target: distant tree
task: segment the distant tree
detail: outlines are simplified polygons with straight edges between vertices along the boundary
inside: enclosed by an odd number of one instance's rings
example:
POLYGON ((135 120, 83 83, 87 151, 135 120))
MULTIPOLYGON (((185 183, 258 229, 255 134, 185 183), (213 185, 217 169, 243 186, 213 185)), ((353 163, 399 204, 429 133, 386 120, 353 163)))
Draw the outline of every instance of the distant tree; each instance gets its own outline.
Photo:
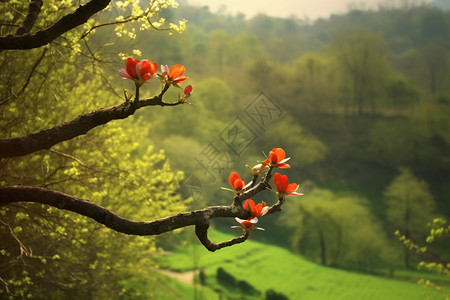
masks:
POLYGON ((441 157, 436 157, 437 151, 431 141, 433 136, 430 126, 426 126, 427 122, 414 117, 415 118, 383 119, 375 122, 369 132, 370 143, 369 150, 372 155, 372 159, 376 160, 381 164, 392 165, 396 166, 408 164, 418 166, 425 168, 435 168, 441 157))
POLYGON ((342 83, 348 87, 351 103, 356 109, 356 115, 362 115, 368 107, 371 113, 374 113, 376 108, 376 100, 380 93, 383 89, 384 83, 389 72, 389 68, 385 56, 386 52, 384 39, 376 34, 364 31, 356 30, 342 33, 334 37, 333 46, 334 53, 339 67, 346 80, 342 83))
POLYGON ((293 61, 292 84, 295 88, 295 95, 299 103, 297 106, 302 108, 302 110, 311 111, 316 113, 331 112, 336 109, 336 81, 333 73, 332 72, 333 68, 328 57, 314 53, 305 53, 293 61))
POLYGON ((272 61, 265 59, 258 59, 252 63, 248 67, 248 75, 252 78, 252 82, 255 87, 259 89, 264 86, 265 83, 270 82, 274 82, 276 79, 277 70, 276 72, 276 65, 272 61))
MULTIPOLYGON (((386 217, 393 227, 403 233, 406 239, 415 239, 421 237, 424 233, 424 228, 428 221, 432 218, 435 207, 434 199, 429 190, 426 182, 417 178, 408 168, 399 168, 399 174, 387 188, 384 194, 386 202, 386 217)), ((404 263, 406 267, 410 267, 410 252, 405 249, 404 256, 404 263)))
POLYGON ((243 65, 247 65, 257 60, 267 59, 267 55, 262 45, 257 37, 251 33, 245 32, 246 33, 241 33, 235 36, 230 42, 232 60, 233 64, 237 67, 242 67, 243 65))
POLYGON ((392 258, 392 252, 379 223, 371 213, 366 200, 357 196, 347 195, 338 195, 326 190, 315 189, 307 192, 306 200, 288 204, 289 208, 287 215, 283 220, 287 226, 293 229, 292 244, 295 250, 325 265, 331 265, 340 266, 345 265, 356 266, 365 270, 371 270, 379 264, 385 262, 389 262, 392 258))
POLYGON ((258 14, 249 21, 249 26, 251 31, 255 34, 262 40, 266 39, 273 33, 275 21, 271 18, 270 17, 263 14, 258 14))
POLYGON ((448 39, 450 38, 450 23, 448 18, 448 14, 442 10, 434 8, 429 9, 421 20, 420 27, 419 25, 421 36, 421 41, 423 45, 427 45, 439 43, 449 47, 448 39))
POLYGON ((397 9, 405 10, 405 11, 417 6, 423 5, 423 0, 385 0, 382 2, 380 2, 379 6, 384 9, 388 9, 392 10, 397 9))
POLYGON ((423 48, 421 52, 421 59, 423 67, 423 80, 427 85, 428 90, 430 91, 433 96, 435 96, 442 82, 446 75, 450 73, 449 67, 449 63, 447 50, 442 46, 438 44, 433 44, 423 48))
POLYGON ((416 105, 419 100, 419 96, 418 91, 414 87, 403 80, 399 80, 393 82, 388 85, 386 89, 386 94, 388 99, 388 105, 391 106, 404 109, 405 108, 410 108, 416 105))
POLYGON ((207 46, 207 50, 209 59, 212 64, 219 67, 223 67, 232 63, 231 46, 230 47, 231 37, 225 30, 217 29, 212 31, 209 35, 207 46))

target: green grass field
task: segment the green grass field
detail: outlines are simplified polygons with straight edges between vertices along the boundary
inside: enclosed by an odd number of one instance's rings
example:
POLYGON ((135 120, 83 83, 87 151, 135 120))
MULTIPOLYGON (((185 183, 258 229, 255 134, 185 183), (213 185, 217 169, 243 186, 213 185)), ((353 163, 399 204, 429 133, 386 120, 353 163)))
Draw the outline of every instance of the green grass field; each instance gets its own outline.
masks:
MULTIPOLYGON (((387 300, 402 300, 427 299, 444 299, 440 295, 428 288, 419 285, 413 282, 374 276, 325 267, 308 261, 282 248, 249 240, 244 243, 219 250, 214 253, 209 252, 199 244, 180 247, 172 254, 159 257, 159 263, 161 267, 182 272, 198 269, 203 269, 207 276, 207 283, 215 282, 217 270, 220 266, 239 280, 245 280, 264 295, 265 291, 270 289, 282 293, 292 299, 329 299, 338 300, 342 299, 387 300)), ((210 238, 217 242, 229 239, 231 236, 213 230, 210 238)), ((197 299, 216 299, 211 294, 212 290, 203 288, 197 295, 197 299), (206 298, 198 296, 206 292, 206 298)), ((177 299, 194 299, 192 290, 185 293, 186 298, 177 299)), ((263 299, 263 296, 254 298, 242 296, 234 299, 263 299)), ((252 234, 265 234, 260 231, 252 234)))

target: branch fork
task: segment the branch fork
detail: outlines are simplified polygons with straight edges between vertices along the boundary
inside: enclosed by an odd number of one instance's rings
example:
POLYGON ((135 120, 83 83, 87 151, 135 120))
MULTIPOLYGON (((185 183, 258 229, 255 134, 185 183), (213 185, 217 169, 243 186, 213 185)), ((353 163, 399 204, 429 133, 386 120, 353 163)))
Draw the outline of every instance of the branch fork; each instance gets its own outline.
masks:
MULTIPOLYGON (((243 199, 253 196, 267 188, 271 169, 270 167, 266 174, 261 181, 252 188, 235 197, 231 206, 214 206, 194 211, 182 213, 172 216, 147 222, 143 222, 126 219, 119 216, 107 209, 92 202, 77 197, 53 190, 40 187, 24 186, 20 185, 5 187, 0 187, 0 206, 18 202, 32 202, 39 203, 74 212, 92 219, 115 231, 127 234, 144 236, 149 235, 157 235, 180 228, 190 226, 195 226, 195 232, 199 240, 210 252, 239 243, 245 242, 250 234, 250 230, 244 231, 240 237, 234 238, 228 241, 217 243, 210 241, 207 235, 211 219, 219 217, 232 217, 249 218, 249 212, 243 209, 242 204, 243 199)), ((281 198, 278 202, 271 206, 267 214, 273 213, 279 211, 285 199, 281 198)))

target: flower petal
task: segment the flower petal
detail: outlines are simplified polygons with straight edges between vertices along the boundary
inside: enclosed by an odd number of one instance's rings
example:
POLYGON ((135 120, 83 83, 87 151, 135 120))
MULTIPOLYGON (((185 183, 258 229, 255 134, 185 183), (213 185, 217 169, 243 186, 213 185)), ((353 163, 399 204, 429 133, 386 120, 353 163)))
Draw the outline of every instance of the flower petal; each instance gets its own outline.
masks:
POLYGON ((273 152, 275 155, 277 159, 276 163, 278 163, 284 160, 285 158, 285 151, 281 148, 275 148, 270 152, 273 152))
POLYGON ((265 164, 264 166, 261 162, 260 164, 258 164, 254 166, 253 167, 252 169, 256 170, 261 169, 265 167, 265 164))
POLYGON ((150 61, 150 74, 153 75, 157 72, 158 68, 158 64, 150 61))
POLYGON ((252 185, 253 181, 250 181, 250 182, 246 184, 243 188, 244 189, 246 189, 252 185))
POLYGON ((131 78, 137 79, 138 77, 136 70, 136 65, 140 62, 139 60, 135 60, 131 58, 127 58, 126 65, 126 69, 127 73, 131 76, 131 78))
POLYGON ((235 219, 237 222, 242 224, 242 222, 246 221, 246 220, 238 218, 239 217, 235 217, 235 219))
POLYGON ((284 159, 280 161, 280 163, 284 163, 289 160, 290 160, 290 157, 286 158, 284 158, 284 159))
POLYGON ((261 164, 260 169, 260 171, 265 167, 269 165, 270 163, 269 159, 265 159, 261 164))
POLYGON ((281 179, 282 175, 279 173, 275 173, 273 176, 273 180, 275 187, 279 192, 280 190, 281 183, 281 179))
POLYGON ((161 72, 163 73, 167 73, 165 74, 169 75, 169 71, 170 73, 168 65, 161 65, 161 72))
POLYGON ((295 192, 299 187, 299 185, 295 183, 292 183, 288 185, 286 191, 289 192, 295 192))
MULTIPOLYGON (((185 70, 185 67, 182 65, 177 64, 177 65, 172 66, 170 69, 169 77, 173 79, 177 79, 179 77, 184 74, 185 70)), ((186 77, 185 81, 187 79, 186 77)))
POLYGON ((278 158, 275 152, 274 151, 270 151, 269 155, 269 159, 270 163, 275 164, 279 163, 278 162, 278 158))
POLYGON ((251 214, 251 218, 255 217, 254 214, 256 210, 255 207, 255 202, 253 200, 249 199, 248 199, 244 201, 243 207, 244 209, 249 211, 251 214))
POLYGON ((149 79, 150 79, 151 75, 149 75, 150 67, 150 62, 147 60, 143 60, 136 64, 136 72, 138 76, 138 77, 141 81, 145 81, 149 79))
POLYGON ((290 167, 290 165, 283 163, 279 163, 281 164, 277 164, 277 167, 281 169, 291 168, 290 167))
POLYGON ((266 215, 270 208, 269 206, 264 206, 259 216, 260 217, 266 215))
POLYGON ((255 224, 259 221, 258 220, 256 217, 248 220, 247 221, 253 224, 255 224))
POLYGON ((133 79, 126 71, 125 69, 120 69, 118 72, 120 73, 118 74, 125 78, 129 79, 133 79))
POLYGON ((174 80, 175 85, 176 84, 181 83, 187 80, 189 77, 183 76, 181 76, 177 78, 174 80))
POLYGON ((241 180, 241 179, 238 173, 236 172, 232 172, 229 176, 228 180, 231 186, 234 187, 234 184, 237 179, 240 180, 241 180))
POLYGON ((244 188, 245 182, 239 179, 237 179, 234 184, 234 186, 237 191, 241 191, 244 188))
POLYGON ((255 207, 255 209, 253 213, 253 217, 259 217, 261 214, 262 209, 264 208, 264 204, 262 203, 258 203, 255 207))
POLYGON ((273 177, 274 184, 276 188, 279 193, 284 193, 286 190, 288 184, 288 180, 286 175, 282 175, 279 173, 275 173, 273 177))
POLYGON ((293 196, 295 196, 300 195, 300 196, 304 194, 296 192, 295 192, 290 192, 286 195, 293 196))
POLYGON ((258 222, 258 220, 259 219, 255 218, 248 220, 243 220, 239 218, 236 217, 235 220, 242 225, 247 228, 249 228, 253 227, 254 224, 258 222))

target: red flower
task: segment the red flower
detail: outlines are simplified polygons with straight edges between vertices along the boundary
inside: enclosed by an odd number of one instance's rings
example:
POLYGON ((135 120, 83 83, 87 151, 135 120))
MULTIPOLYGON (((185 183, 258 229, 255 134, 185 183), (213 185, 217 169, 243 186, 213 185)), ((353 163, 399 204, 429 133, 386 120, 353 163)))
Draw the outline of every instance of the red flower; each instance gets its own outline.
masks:
POLYGON ((231 186, 238 192, 240 192, 245 186, 245 182, 242 180, 237 172, 232 172, 229 177, 228 180, 231 186))
POLYGON ((127 58, 126 65, 126 69, 120 69, 119 72, 120 75, 125 78, 134 80, 137 86, 141 85, 148 80, 156 73, 158 65, 148 60, 135 60, 131 58, 127 58))
POLYGON ((282 175, 278 173, 275 173, 273 177, 274 184, 278 192, 279 197, 294 195, 303 195, 301 194, 296 192, 299 187, 298 184, 294 183, 289 184, 288 178, 286 175, 282 175))
POLYGON ((254 224, 255 224, 259 221, 257 220, 259 219, 255 218, 244 220, 236 217, 235 219, 237 222, 241 224, 241 226, 232 226, 232 228, 241 228, 242 230, 247 231, 255 230, 255 229, 264 231, 264 229, 263 228, 255 227, 254 224))
POLYGON ((184 95, 189 96, 190 96, 193 90, 193 89, 192 85, 187 85, 184 90, 184 95))
POLYGON ((290 168, 289 164, 284 163, 290 159, 291 158, 285 158, 285 151, 281 148, 275 148, 271 150, 269 154, 269 158, 263 161, 262 164, 261 168, 264 168, 267 164, 271 167, 284 168, 290 168))
MULTIPOLYGON (((232 226, 232 228, 239 228, 248 229, 252 229, 253 226, 257 223, 258 223, 258 218, 256 218, 244 220, 237 218, 235 218, 236 222, 237 222, 243 226, 244 227, 238 226, 232 226)), ((257 229, 261 229, 263 228, 259 228, 257 229)))
POLYGON ((183 75, 185 71, 185 67, 181 65, 177 64, 177 65, 172 66, 169 71, 169 67, 166 65, 161 65, 162 77, 166 82, 166 84, 172 84, 176 86, 180 83, 185 81, 189 78, 185 76, 181 76, 183 75))
POLYGON ((193 90, 193 89, 192 85, 187 85, 184 89, 184 94, 180 97, 179 98, 179 102, 184 103, 186 103, 188 98, 190 97, 193 90))
POLYGON ((240 226, 232 226, 232 228, 240 228, 244 231, 250 231, 255 230, 255 229, 264 231, 264 229, 262 228, 257 227, 253 226, 258 222, 258 217, 264 216, 268 211, 270 207, 266 206, 264 202, 259 204, 255 205, 254 201, 250 199, 248 199, 243 203, 243 208, 251 213, 251 216, 247 219, 246 220, 242 219, 236 217, 235 219, 239 224, 240 222, 240 226))
POLYGON ((269 207, 264 204, 266 203, 260 203, 256 205, 254 201, 250 199, 248 199, 244 202, 243 207, 244 209, 249 211, 251 213, 251 217, 246 220, 248 220, 262 216, 264 216, 268 211, 269 207))

